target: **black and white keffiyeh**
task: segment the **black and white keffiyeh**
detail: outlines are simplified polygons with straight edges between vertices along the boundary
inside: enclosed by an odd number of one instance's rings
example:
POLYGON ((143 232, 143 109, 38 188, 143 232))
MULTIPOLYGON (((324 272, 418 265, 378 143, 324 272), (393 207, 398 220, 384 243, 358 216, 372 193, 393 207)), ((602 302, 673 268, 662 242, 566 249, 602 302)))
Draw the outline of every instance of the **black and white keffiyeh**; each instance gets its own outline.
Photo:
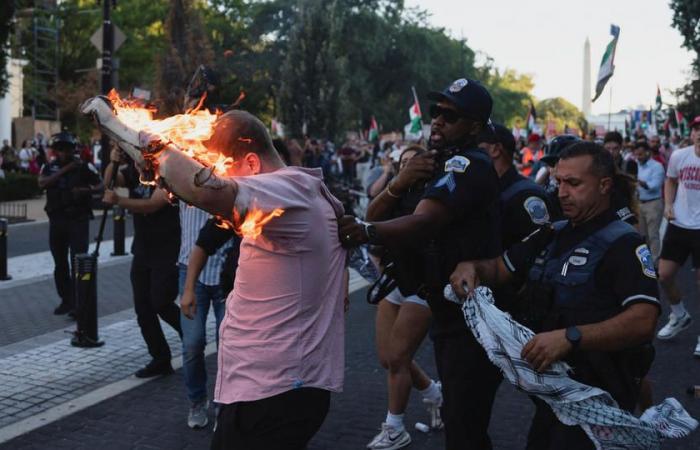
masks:
POLYGON ((609 393, 598 388, 579 383, 568 376, 569 366, 562 362, 555 362, 546 372, 538 372, 520 356, 523 347, 535 334, 495 306, 492 293, 487 287, 477 287, 469 301, 462 302, 448 284, 444 289, 445 299, 461 304, 466 323, 491 360, 511 383, 526 394, 536 396, 547 403, 561 422, 567 425, 577 425, 582 427, 598 449, 659 449, 662 439, 685 437, 698 426, 698 422, 690 416, 676 399, 668 398, 659 404, 648 409, 638 418, 626 411, 620 409, 609 393))

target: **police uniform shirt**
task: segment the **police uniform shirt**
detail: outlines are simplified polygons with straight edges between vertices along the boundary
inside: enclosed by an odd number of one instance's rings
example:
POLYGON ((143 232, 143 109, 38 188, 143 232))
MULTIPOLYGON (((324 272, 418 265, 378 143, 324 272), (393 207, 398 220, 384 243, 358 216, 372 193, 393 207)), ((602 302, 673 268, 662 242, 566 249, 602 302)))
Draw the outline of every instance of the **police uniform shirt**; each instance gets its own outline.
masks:
MULTIPOLYGON (((639 234, 626 234, 615 241, 607 251, 594 273, 596 290, 603 294, 603 298, 594 300, 606 305, 614 304, 624 308, 636 303, 648 303, 660 308, 657 277, 650 251, 639 234)), ((569 222, 558 234, 552 257, 557 257, 618 218, 614 210, 610 209, 600 215, 574 228, 569 222)), ((537 234, 545 232, 540 229, 520 243, 507 250, 503 256, 506 267, 520 280, 526 279, 532 258, 526 241, 537 238, 537 234)))
MULTIPOLYGON (((134 235, 131 252, 135 257, 146 258, 153 263, 176 263, 178 257, 180 245, 180 220, 177 206, 167 205, 152 213, 148 214, 133 213, 134 235)), ((142 184, 139 180, 139 174, 132 162, 121 172, 125 180, 125 185, 129 191, 129 198, 136 199, 149 199, 155 191, 155 187, 142 184)))
MULTIPOLYGON (((544 189, 530 188, 529 185, 501 203, 501 232, 503 248, 508 248, 517 243, 540 227, 551 220, 545 194, 544 189)), ((505 192, 516 183, 527 178, 519 174, 513 166, 499 178, 499 189, 501 194, 505 192)))
MULTIPOLYGON (((472 148, 466 150, 462 149, 442 164, 437 175, 427 186, 423 198, 437 201, 443 204, 449 211, 451 220, 441 232, 437 240, 440 260, 439 275, 442 286, 448 283, 450 275, 460 261, 493 258, 501 253, 500 237, 498 176, 487 154, 480 149, 472 148)), ((428 299, 435 320, 431 332, 433 337, 468 333, 459 305, 439 299, 428 299)))
MULTIPOLYGON (((53 184, 46 188, 47 203, 45 209, 51 219, 61 216, 76 220, 81 220, 92 218, 91 199, 91 194, 87 192, 73 193, 73 188, 87 188, 101 184, 101 178, 98 171, 92 164, 77 160, 78 167, 65 173, 53 184)), ((41 176, 50 177, 60 171, 63 166, 57 158, 45 165, 41 168, 41 176)))

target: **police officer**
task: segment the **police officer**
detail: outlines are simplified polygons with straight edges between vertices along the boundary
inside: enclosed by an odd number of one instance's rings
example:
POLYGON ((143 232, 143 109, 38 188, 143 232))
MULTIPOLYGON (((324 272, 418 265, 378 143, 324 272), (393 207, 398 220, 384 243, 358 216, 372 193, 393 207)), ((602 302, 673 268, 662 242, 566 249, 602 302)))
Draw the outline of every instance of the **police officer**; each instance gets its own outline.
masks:
MULTIPOLYGON (((442 411, 447 449, 475 449, 492 448, 487 431, 495 388, 483 389, 484 383, 498 383, 500 373, 489 361, 484 351, 464 325, 463 315, 459 307, 444 300, 442 290, 459 260, 489 258, 500 254, 499 221, 499 191, 498 176, 487 153, 477 147, 477 136, 490 122, 492 99, 487 90, 477 81, 463 78, 455 81, 441 92, 430 93, 428 98, 435 102, 430 108, 432 120, 428 155, 416 155, 412 160, 432 170, 437 162, 437 168, 413 214, 386 221, 369 223, 357 222, 352 218, 342 218, 339 229, 341 242, 351 245, 368 242, 394 248, 412 248, 412 259, 420 262, 420 269, 415 274, 396 274, 400 292, 406 296, 416 294, 428 301, 434 318, 431 332, 439 375, 442 383, 444 401, 442 411)), ((403 195, 408 186, 393 182, 385 189, 391 191, 377 197, 374 201, 391 201, 387 197, 403 195)))
POLYGON ((65 131, 52 136, 50 146, 56 158, 42 167, 38 181, 39 187, 46 190, 46 203, 45 210, 49 218, 49 244, 54 263, 54 278, 57 291, 62 303, 54 310, 54 314, 60 315, 72 312, 74 308, 71 262, 76 254, 87 252, 89 241, 89 220, 93 218, 91 207, 91 193, 102 188, 101 179, 97 170, 91 163, 82 162, 75 154, 77 142, 74 136, 65 131))
MULTIPOLYGON (((140 330, 152 360, 144 367, 136 371, 135 376, 139 378, 148 378, 172 373, 171 352, 160 323, 159 318, 169 325, 182 337, 182 330, 180 320, 180 310, 175 302, 178 292, 178 274, 177 259, 180 247, 180 222, 178 208, 170 203, 165 190, 140 183, 140 175, 133 162, 129 161, 127 165, 117 173, 115 185, 129 188, 129 196, 124 198, 111 189, 105 189, 103 203, 120 206, 132 212, 134 223, 134 237, 131 251, 134 256, 130 271, 135 312, 140 330)), ((111 180, 114 170, 118 170, 124 156, 117 147, 110 151, 110 162, 105 171, 105 177, 111 180)))
MULTIPOLYGON (((564 360, 574 368, 572 379, 607 390, 623 409, 633 411, 638 396, 640 380, 647 372, 653 359, 652 340, 659 312, 658 287, 651 254, 643 239, 631 225, 619 220, 611 204, 611 197, 617 186, 613 178, 617 176, 612 156, 596 143, 582 142, 570 146, 561 153, 556 172, 562 209, 567 219, 542 228, 506 251, 501 258, 490 261, 461 263, 451 278, 451 285, 461 296, 466 296, 465 285, 473 288, 477 277, 488 284, 518 279, 525 280, 525 299, 533 312, 531 325, 537 333, 523 348, 521 356, 537 371, 544 371, 555 361, 564 360)), ((535 417, 528 438, 528 449, 593 449, 593 445, 581 427, 563 425, 544 402, 538 401, 535 417)))
MULTIPOLYGON (((558 187, 553 172, 555 166, 559 158, 561 151, 568 146, 581 141, 579 137, 572 135, 560 135, 553 138, 545 148, 545 154, 541 159, 546 169, 536 176, 536 183, 542 185, 547 196, 550 216, 552 220, 560 220, 564 218, 561 208, 558 201, 558 187)), ((503 247, 508 248, 508 244, 503 247)))

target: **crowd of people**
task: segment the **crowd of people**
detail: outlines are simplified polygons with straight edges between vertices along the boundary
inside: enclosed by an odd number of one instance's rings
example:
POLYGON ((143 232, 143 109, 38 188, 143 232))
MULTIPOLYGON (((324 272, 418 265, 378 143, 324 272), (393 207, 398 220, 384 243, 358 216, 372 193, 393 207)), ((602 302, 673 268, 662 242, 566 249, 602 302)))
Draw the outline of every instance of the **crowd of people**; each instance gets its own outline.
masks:
MULTIPOLYGON (((418 390, 429 413, 428 427, 445 432, 446 449, 492 448, 488 430, 494 396, 503 376, 466 326, 460 306, 445 299, 443 291, 448 284, 466 302, 479 284, 493 289, 497 306, 536 332, 515 362, 544 373, 559 360, 574 366, 573 379, 606 390, 628 413, 651 406, 651 386, 645 378, 654 358, 652 344, 660 308, 659 283, 669 301, 672 313, 657 338, 669 340, 691 325, 674 277, 690 256, 694 268, 700 267, 700 116, 693 121, 690 142, 639 136, 626 140, 615 130, 599 137, 558 136, 547 139, 533 133, 524 142, 503 125, 491 123, 492 98, 477 80, 460 79, 430 95, 431 133, 422 142, 348 140, 337 146, 324 139, 274 139, 256 117, 236 109, 220 116, 208 147, 235 160, 225 176, 219 176, 151 137, 144 147, 158 146, 159 152, 138 155, 112 148, 104 179, 128 189, 128 197, 104 186, 95 166, 76 157, 77 141, 67 132, 54 136, 50 144, 54 157, 40 170, 39 184, 46 189, 56 287, 62 300, 55 314, 71 314, 74 308, 69 255, 87 251, 90 194, 104 189, 103 202, 127 208, 135 218, 131 283, 138 324, 152 360, 135 374, 143 378, 171 374, 171 354, 159 320, 171 326, 182 339, 185 392, 191 404, 186 421, 194 429, 208 426, 210 405, 204 356, 206 318, 211 309, 217 324, 218 363, 215 396, 216 422, 212 448, 303 449, 322 424, 330 406, 330 393, 343 390, 344 314, 348 306, 347 252, 362 246, 380 273, 367 297, 377 307, 375 339, 379 364, 387 370, 387 414, 367 449, 390 450, 406 447, 412 440, 403 419, 412 388, 418 390), (254 210, 283 211, 265 224, 259 237, 241 232, 241 220, 254 210), (412 359, 428 334, 434 347, 437 373, 429 374, 412 359), (337 200, 343 195, 327 188, 335 183, 365 208, 337 200), (159 186, 139 182, 155 170, 163 181, 159 186)), ((537 410, 526 445, 527 449, 596 448, 581 426, 563 425, 543 398, 533 398, 537 410)))

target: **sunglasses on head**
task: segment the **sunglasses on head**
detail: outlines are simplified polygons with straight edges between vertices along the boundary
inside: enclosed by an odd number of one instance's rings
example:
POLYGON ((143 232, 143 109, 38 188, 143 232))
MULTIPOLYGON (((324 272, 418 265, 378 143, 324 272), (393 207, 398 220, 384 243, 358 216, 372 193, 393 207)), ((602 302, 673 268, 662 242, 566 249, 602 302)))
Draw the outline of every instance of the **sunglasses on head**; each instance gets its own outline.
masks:
POLYGON ((461 118, 465 118, 462 114, 457 111, 448 108, 444 108, 436 104, 430 106, 429 112, 432 119, 437 119, 440 115, 446 123, 453 124, 461 118))

